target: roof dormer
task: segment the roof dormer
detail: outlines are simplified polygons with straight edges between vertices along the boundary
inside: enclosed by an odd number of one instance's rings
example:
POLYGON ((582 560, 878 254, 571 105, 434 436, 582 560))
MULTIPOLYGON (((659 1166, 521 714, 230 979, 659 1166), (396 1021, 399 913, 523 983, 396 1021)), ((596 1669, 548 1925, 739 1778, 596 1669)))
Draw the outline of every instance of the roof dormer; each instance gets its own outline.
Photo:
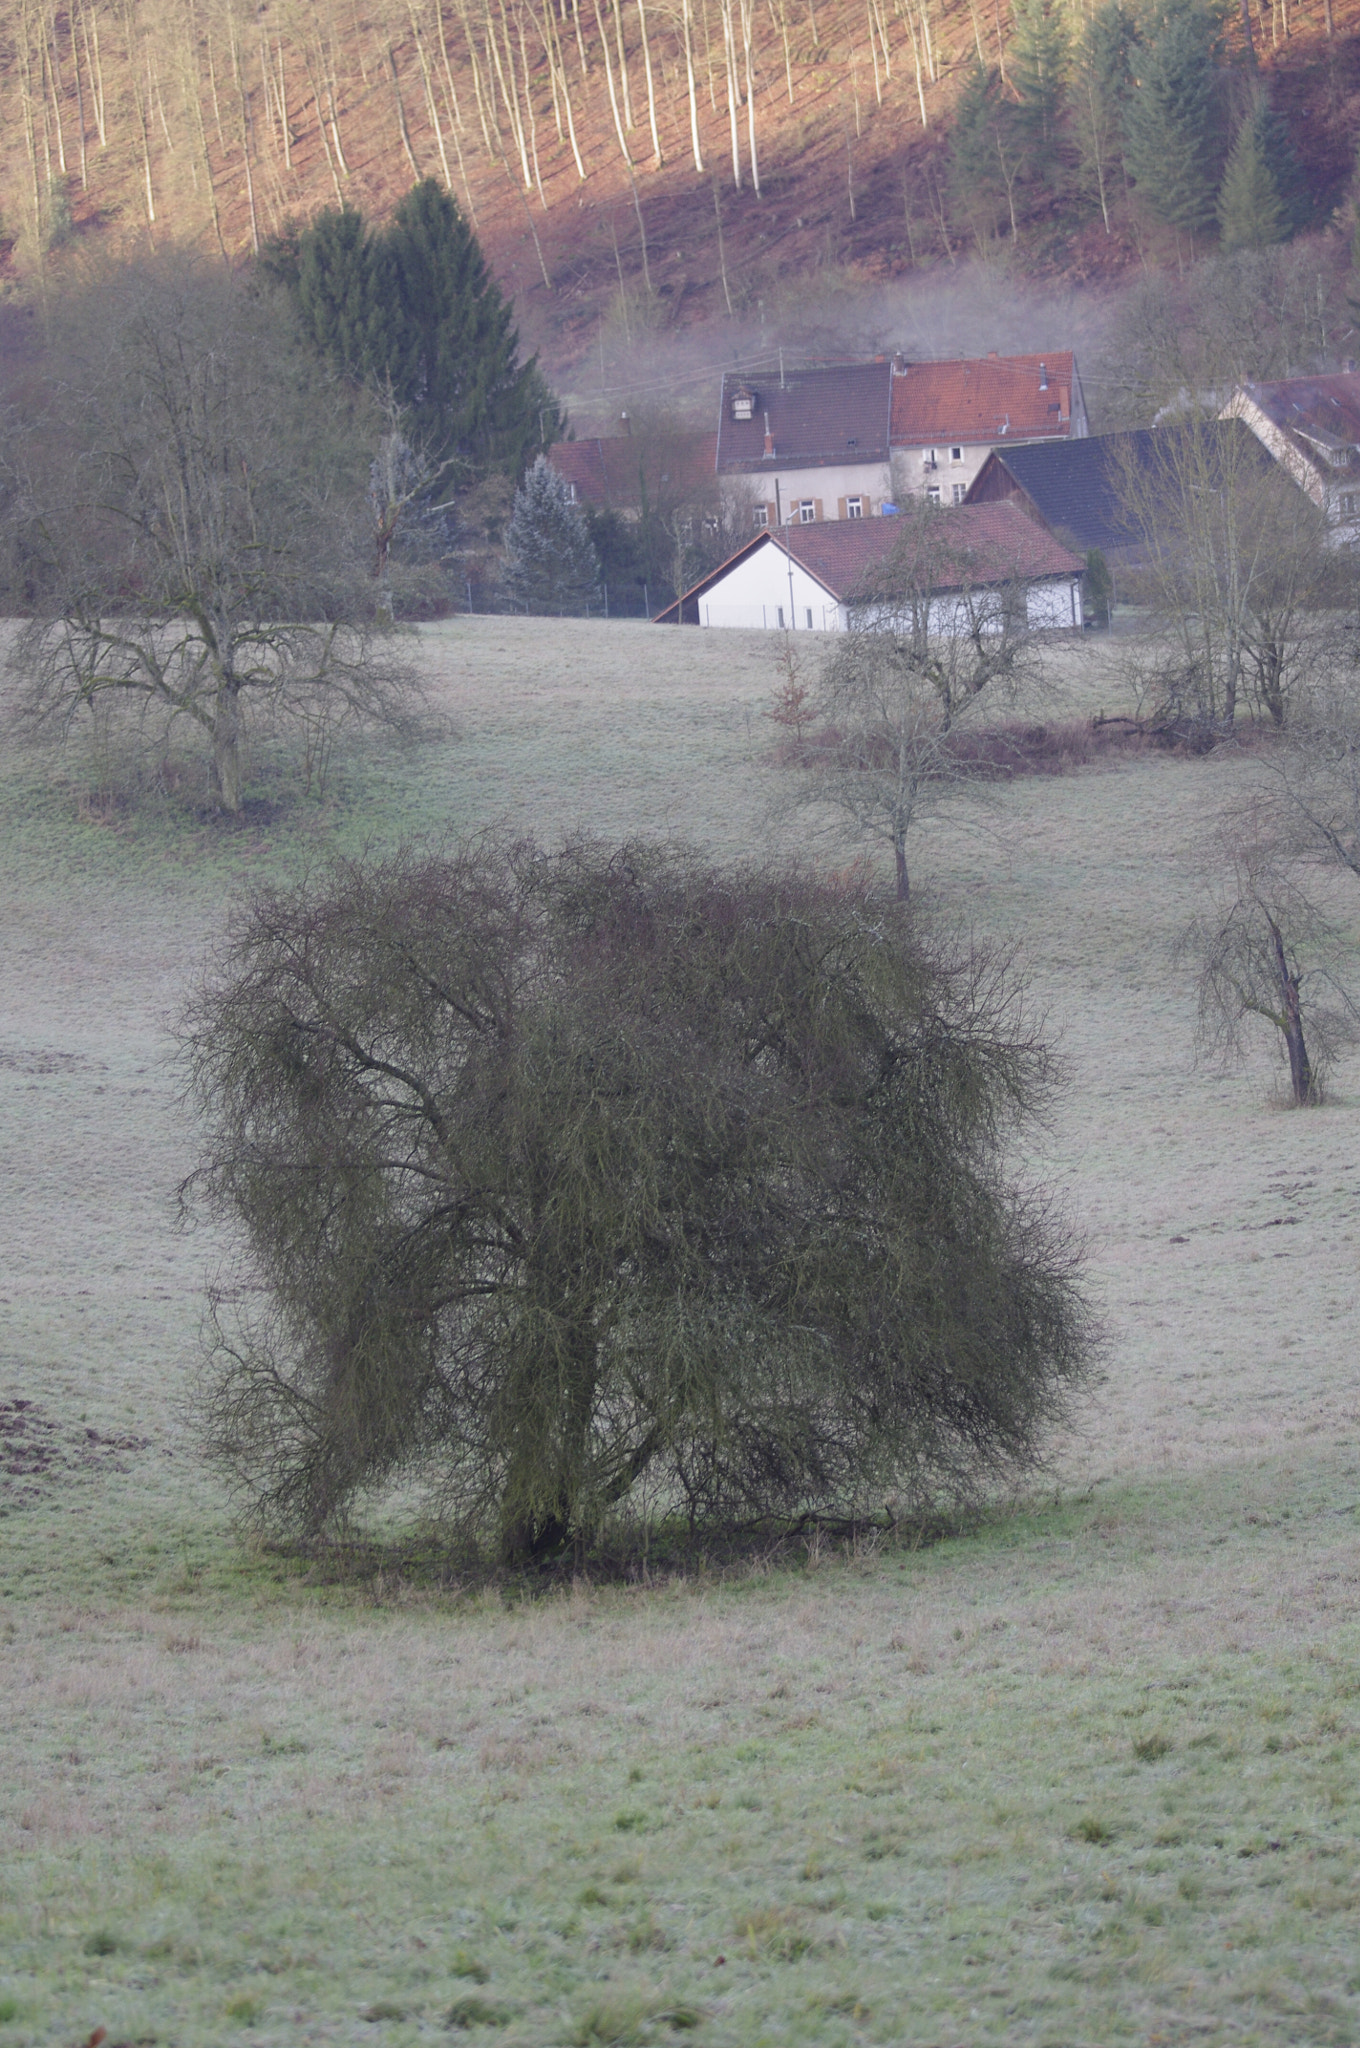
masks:
POLYGON ((748 386, 739 385, 732 391, 730 403, 731 416, 734 421, 749 421, 754 418, 757 404, 757 393, 748 386))

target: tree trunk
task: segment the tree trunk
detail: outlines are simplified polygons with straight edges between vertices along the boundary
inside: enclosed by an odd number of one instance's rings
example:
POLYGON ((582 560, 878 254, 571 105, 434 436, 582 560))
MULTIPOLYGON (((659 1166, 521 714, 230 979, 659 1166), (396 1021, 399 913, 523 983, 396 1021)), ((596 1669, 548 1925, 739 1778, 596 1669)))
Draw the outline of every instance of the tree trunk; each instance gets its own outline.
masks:
POLYGON ((516 1414, 516 1441, 510 1453, 500 1543, 502 1561, 514 1567, 538 1562, 559 1552, 576 1532, 597 1390, 598 1346, 593 1331, 575 1330, 562 1352, 543 1368, 549 1386, 534 1385, 532 1366, 516 1414), (565 1391, 557 1377, 565 1366, 565 1391))
POLYGON ((232 815, 241 809, 241 722, 238 685, 224 682, 217 692, 212 737, 214 782, 220 807, 232 815))
POLYGON ((898 901, 905 902, 910 900, 909 876, 906 857, 904 837, 899 834, 894 839, 894 849, 896 873, 896 896, 898 901))
POLYGON ((1304 1035, 1298 975, 1290 969, 1280 928, 1270 919, 1272 948, 1281 996, 1284 1033, 1289 1060, 1293 1098, 1296 1106, 1308 1106, 1314 1098, 1314 1077, 1304 1035))

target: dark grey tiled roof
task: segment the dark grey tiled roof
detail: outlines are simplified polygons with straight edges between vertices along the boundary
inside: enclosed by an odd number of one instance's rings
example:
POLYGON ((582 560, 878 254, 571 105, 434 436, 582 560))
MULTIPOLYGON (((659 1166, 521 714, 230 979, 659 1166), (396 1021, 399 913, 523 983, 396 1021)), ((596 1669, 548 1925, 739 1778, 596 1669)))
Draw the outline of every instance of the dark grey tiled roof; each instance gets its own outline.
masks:
POLYGON ((720 406, 717 461, 718 473, 757 473, 783 467, 811 467, 888 460, 892 364, 886 359, 880 362, 789 370, 781 383, 778 370, 750 376, 725 375, 720 406), (732 418, 732 397, 740 389, 754 394, 753 417, 747 421, 732 418), (765 455, 766 414, 775 451, 771 459, 765 455))
POLYGON ((1036 513, 1058 537, 1079 550, 1126 551, 1139 545, 1139 534, 1124 510, 1120 491, 1126 460, 1152 477, 1173 452, 1176 438, 1192 430, 1205 438, 1207 458, 1212 465, 1215 450, 1225 456, 1229 448, 1266 468, 1272 459, 1241 421, 1210 421, 1193 430, 1171 427, 995 449, 970 489, 967 503, 985 502, 1003 493, 998 486, 997 470, 1022 492, 1036 513))

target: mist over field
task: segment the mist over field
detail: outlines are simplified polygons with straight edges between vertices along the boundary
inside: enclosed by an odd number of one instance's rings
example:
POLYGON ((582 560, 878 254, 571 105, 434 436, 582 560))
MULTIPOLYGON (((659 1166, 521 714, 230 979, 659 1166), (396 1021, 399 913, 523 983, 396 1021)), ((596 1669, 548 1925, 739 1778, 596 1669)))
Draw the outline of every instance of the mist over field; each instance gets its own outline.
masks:
POLYGON ((1099 418, 1105 361, 1126 288, 1028 284, 1012 269, 970 260, 952 268, 944 263, 923 277, 867 285, 838 271, 805 275, 769 296, 769 303, 732 320, 708 321, 690 328, 651 328, 629 340, 617 314, 600 323, 596 336, 564 362, 550 333, 541 330, 532 313, 525 325, 526 345, 540 348, 545 365, 558 385, 577 434, 618 433, 620 410, 630 406, 673 407, 696 426, 713 427, 722 372, 739 368, 777 370, 781 349, 789 366, 804 360, 859 360, 900 352, 909 360, 1074 349, 1090 409, 1099 418))

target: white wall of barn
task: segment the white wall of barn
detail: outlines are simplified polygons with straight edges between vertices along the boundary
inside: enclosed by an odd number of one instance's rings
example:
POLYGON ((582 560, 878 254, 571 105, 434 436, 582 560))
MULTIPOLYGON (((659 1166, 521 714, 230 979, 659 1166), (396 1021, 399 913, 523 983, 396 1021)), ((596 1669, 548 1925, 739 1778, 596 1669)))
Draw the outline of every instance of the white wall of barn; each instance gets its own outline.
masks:
MULTIPOLYGON (((1026 625, 1033 631, 1069 630, 1082 625, 1081 577, 1063 575, 1035 580, 1025 588, 1026 625)), ((1006 596, 1001 587, 981 586, 969 598, 945 595, 931 601, 929 633, 944 638, 968 634, 980 620, 983 630, 1000 628, 1006 596)), ((890 605, 874 609, 855 607, 853 623, 856 627, 891 626, 894 614, 890 605)))
MULTIPOLYGON (((767 630, 844 631, 851 625, 850 610, 784 550, 770 541, 750 551, 698 599, 699 624, 707 626, 742 627, 767 630)), ((1081 624, 1080 577, 1066 575, 1036 580, 1026 591, 1027 623, 1035 630, 1070 629, 1081 624)), ((963 600, 943 596, 932 603, 931 631, 943 637, 968 631, 971 617, 963 600)))

